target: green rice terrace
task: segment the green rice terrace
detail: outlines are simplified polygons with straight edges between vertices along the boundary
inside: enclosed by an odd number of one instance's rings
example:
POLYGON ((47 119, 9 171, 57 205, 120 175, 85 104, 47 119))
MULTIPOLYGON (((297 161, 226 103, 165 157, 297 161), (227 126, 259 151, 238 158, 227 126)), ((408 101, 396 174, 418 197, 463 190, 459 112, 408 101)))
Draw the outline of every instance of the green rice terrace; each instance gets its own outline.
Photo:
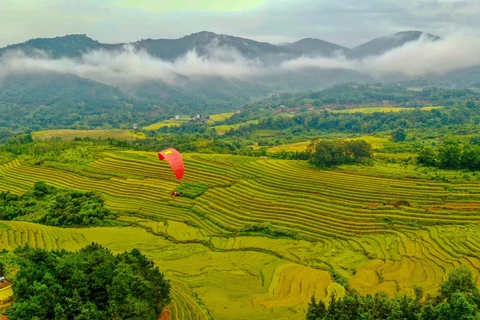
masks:
POLYGON ((413 294, 413 285, 422 286, 427 294, 435 292, 451 270, 464 264, 473 271, 476 283, 480 286, 480 183, 466 182, 453 184, 418 180, 402 180, 369 176, 354 170, 317 170, 300 160, 281 160, 229 155, 184 153, 186 173, 181 182, 177 181, 166 161, 159 162, 156 153, 136 151, 105 151, 97 154, 94 160, 81 167, 71 167, 50 162, 35 166, 17 159, 0 166, 0 190, 22 194, 40 180, 56 187, 86 191, 97 191, 103 196, 107 207, 120 213, 118 226, 83 228, 59 228, 19 221, 4 221, 0 223, 0 249, 11 249, 24 244, 39 248, 76 250, 92 242, 100 243, 117 253, 136 248, 155 262, 172 284, 172 301, 170 308, 172 319, 304 319, 311 296, 327 301, 333 292, 341 296, 347 283, 362 294, 383 290, 392 296, 396 293, 413 294), (203 186, 201 191, 190 197, 171 197, 171 191, 188 183, 203 186))

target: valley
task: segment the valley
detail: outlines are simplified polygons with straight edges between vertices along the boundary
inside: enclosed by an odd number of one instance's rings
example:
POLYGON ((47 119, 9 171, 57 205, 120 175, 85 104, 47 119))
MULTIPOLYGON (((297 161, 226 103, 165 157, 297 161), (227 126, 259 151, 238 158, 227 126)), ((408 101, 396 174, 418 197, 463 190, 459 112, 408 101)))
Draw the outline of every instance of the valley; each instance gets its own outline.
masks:
POLYGON ((480 62, 475 27, 464 29, 451 22, 457 14, 473 25, 478 19, 469 13, 479 12, 473 2, 397 3, 306 3, 249 1, 249 9, 197 1, 191 10, 184 10, 175 3, 120 1, 70 3, 72 8, 47 0, 27 6, 9 0, 0 12, 0 24, 8 23, 0 52, 0 285, 0 319, 92 319, 227 320, 450 319, 478 319, 480 315, 480 62), (465 30, 463 36, 446 30, 465 30), (36 28, 20 26, 26 20, 36 28))
POLYGON ((226 155, 184 154, 186 169, 185 182, 209 184, 208 191, 195 199, 171 198, 170 191, 178 186, 167 165, 157 161, 155 153, 111 150, 99 154, 87 166, 74 172, 51 163, 47 166, 37 167, 18 161, 12 161, 0 167, 0 190, 22 194, 38 180, 57 187, 100 192, 108 207, 123 213, 118 219, 125 227, 73 229, 43 226, 24 222, 3 222, 0 230, 3 248, 8 249, 27 243, 31 246, 55 250, 61 249, 76 250, 92 241, 104 245, 117 252, 138 248, 158 265, 173 285, 171 310, 173 319, 244 318, 270 319, 272 315, 280 319, 302 319, 311 296, 328 301, 327 292, 341 289, 346 283, 363 294, 383 290, 392 295, 396 293, 412 294, 413 285, 422 286, 426 292, 434 292, 450 270, 461 265, 468 265, 480 282, 480 262, 478 258, 480 215, 470 209, 480 206, 480 194, 477 183, 451 184, 402 180, 373 177, 366 172, 360 175, 341 171, 318 171, 308 167, 303 161, 259 159, 226 155), (248 231, 248 225, 257 225, 259 231, 248 231), (278 236, 272 236, 268 230, 277 231, 278 236))

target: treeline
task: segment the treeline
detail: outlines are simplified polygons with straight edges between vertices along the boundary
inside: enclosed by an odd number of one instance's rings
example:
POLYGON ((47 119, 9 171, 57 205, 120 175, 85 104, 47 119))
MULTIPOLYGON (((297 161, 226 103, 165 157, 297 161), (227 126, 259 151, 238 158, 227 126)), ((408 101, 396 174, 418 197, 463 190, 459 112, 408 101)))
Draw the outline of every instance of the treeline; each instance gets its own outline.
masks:
POLYGON ((162 108, 148 100, 131 98, 116 88, 93 81, 71 75, 50 73, 31 75, 11 75, 2 81, 0 93, 0 126, 16 130, 23 129, 39 130, 53 127, 62 128, 67 127, 76 128, 119 127, 124 124, 130 127, 137 122, 146 122, 140 119, 163 119, 166 108, 162 108))
POLYGON ((447 89, 432 87, 425 88, 421 90, 409 90, 404 86, 384 85, 379 83, 375 84, 341 84, 321 91, 297 93, 287 93, 275 94, 266 99, 259 100, 245 105, 244 112, 235 115, 223 122, 229 124, 239 123, 254 119, 258 119, 269 111, 277 109, 282 105, 288 108, 301 107, 309 104, 315 107, 327 105, 333 105, 340 108, 345 105, 374 104, 383 104, 383 100, 388 100, 390 104, 398 104, 405 107, 422 107, 430 103, 443 106, 453 106, 461 101, 469 100, 474 101, 479 99, 479 94, 472 90, 468 89, 447 89))
POLYGON ((30 129, 35 130, 50 128, 71 128, 84 129, 101 127, 130 128, 136 123, 142 126, 169 118, 177 114, 185 114, 190 115, 219 113, 243 107, 244 111, 218 124, 233 124, 272 115, 272 111, 283 105, 288 108, 310 104, 317 107, 334 104, 337 108, 351 104, 381 104, 383 100, 409 107, 422 107, 428 102, 445 106, 453 106, 467 100, 474 104, 480 95, 469 89, 452 89, 428 88, 418 91, 409 90, 404 87, 395 86, 346 84, 315 92, 275 94, 267 98, 248 103, 250 97, 267 95, 268 90, 244 82, 232 83, 219 80, 205 91, 206 84, 198 84, 186 90, 156 82, 139 86, 128 95, 116 88, 71 75, 49 73, 35 75, 11 76, 5 79, 0 87, 0 127, 18 130, 30 129))
POLYGON ((393 320, 397 319, 416 320, 429 320, 480 319, 480 292, 476 285, 471 271, 466 267, 462 267, 451 272, 447 281, 442 282, 439 292, 434 296, 423 297, 423 290, 419 287, 415 287, 415 297, 403 296, 396 296, 390 299, 386 293, 378 293, 371 295, 362 296, 349 287, 344 297, 336 298, 333 294, 327 306, 322 300, 317 302, 314 297, 309 304, 306 320, 337 320, 364 319, 393 320))
MULTIPOLYGON (((76 252, 60 251, 49 251, 24 247, 19 247, 14 250, 18 271, 15 275, 14 282, 14 304, 6 310, 8 318, 12 320, 21 319, 94 319, 98 320, 123 319, 154 320, 157 316, 170 301, 170 283, 153 263, 137 249, 117 255, 97 244, 93 243, 76 252)), ((8 253, 0 252, 0 260, 8 253)))
POLYGON ((248 146, 254 143, 243 139, 235 137, 227 137, 213 136, 208 133, 203 134, 199 133, 194 134, 165 134, 158 137, 147 137, 146 139, 130 140, 123 140, 112 138, 100 139, 85 137, 87 138, 76 138, 72 141, 55 138, 49 140, 39 141, 33 141, 31 134, 23 134, 9 138, 7 143, 0 145, 0 164, 6 163, 18 157, 35 165, 40 165, 49 161, 56 161, 68 163, 81 162, 85 163, 93 159, 95 151, 101 151, 107 149, 125 149, 143 151, 159 151, 172 146, 181 152, 194 152, 214 154, 214 153, 256 156, 264 155, 266 151, 255 150, 248 146))
POLYGON ((354 163, 361 163, 371 158, 373 154, 373 150, 371 144, 363 140, 355 140, 349 141, 338 139, 334 140, 313 140, 307 148, 308 160, 312 165, 324 168, 343 164, 354 163))
POLYGON ((465 102, 464 106, 454 107, 443 109, 434 109, 430 111, 415 109, 402 111, 398 112, 365 114, 359 113, 333 113, 328 111, 318 112, 312 112, 297 114, 292 117, 284 116, 275 116, 265 117, 259 120, 258 124, 252 124, 244 125, 235 130, 228 131, 225 135, 236 136, 247 136, 259 130, 288 130, 293 134, 299 134, 315 130, 327 132, 363 133, 368 134, 381 131, 395 130, 399 128, 407 129, 433 127, 449 125, 459 125, 469 123, 480 124, 480 110, 476 108, 465 108, 465 102))
POLYGON ((39 130, 53 128, 89 129, 94 128, 132 128, 135 123, 141 126, 171 118, 177 114, 191 115, 220 113, 239 108, 253 97, 264 96, 270 91, 255 84, 218 80, 213 86, 206 83, 190 83, 187 89, 160 82, 145 83, 127 92, 111 86, 69 74, 51 73, 38 73, 40 74, 11 75, 2 80, 0 86, 0 127, 16 130, 39 130))
POLYGON ((83 192, 60 189, 46 184, 45 182, 40 181, 35 183, 32 189, 20 196, 9 192, 0 192, 0 220, 25 220, 39 223, 47 225, 67 227, 96 226, 104 225, 108 221, 115 219, 115 213, 105 207, 103 198, 95 192, 83 192))
MULTIPOLYGON (((428 110, 414 109, 387 113, 379 112, 371 114, 355 113, 337 113, 326 111, 303 112, 292 116, 278 115, 263 112, 257 123, 242 124, 239 129, 231 129, 225 133, 225 137, 234 137, 249 138, 260 130, 278 130, 292 135, 307 134, 314 132, 337 132, 370 134, 376 132, 394 130, 400 128, 407 129, 418 128, 439 127, 449 125, 460 125, 468 123, 480 124, 480 110, 474 102, 470 100, 461 102, 449 108, 428 110)), ((151 132, 150 135, 167 134, 189 134, 198 133, 213 136, 217 134, 215 128, 209 127, 206 123, 196 122, 186 122, 179 126, 163 127, 155 132, 151 132)), ((247 111, 234 115, 223 123, 240 123, 254 119, 259 116, 254 110, 252 114, 247 111)))
POLYGON ((480 142, 478 137, 471 140, 470 143, 465 143, 461 144, 458 140, 451 138, 446 140, 441 144, 436 147, 425 146, 420 151, 417 157, 417 163, 421 165, 441 168, 446 169, 457 169, 480 170, 480 142))
POLYGON ((177 192, 182 196, 187 198, 194 199, 200 196, 208 190, 209 186, 207 183, 200 182, 198 183, 194 183, 184 182, 186 183, 182 183, 174 190, 177 192))
MULTIPOLYGON (((251 156, 266 156, 279 159, 300 160, 310 160, 313 165, 323 167, 335 166, 340 164, 364 162, 372 156, 372 146, 364 141, 322 140, 313 140, 309 148, 305 151, 289 152, 285 151, 275 152, 268 152, 268 147, 262 147, 254 150, 251 146, 253 142, 243 138, 223 136, 225 137, 213 136, 209 133, 195 133, 193 134, 165 134, 157 138, 154 137, 129 141, 110 138, 104 139, 76 138, 72 141, 56 139, 44 141, 33 141, 30 134, 16 136, 9 139, 8 143, 0 146, 0 152, 3 151, 4 163, 19 156, 35 165, 41 165, 46 162, 51 161, 71 163, 86 163, 92 159, 96 150, 101 150, 112 148, 146 151, 158 151, 170 147, 174 147, 181 152, 195 152, 213 154, 227 154, 251 156)), ((0 164, 3 160, 0 156, 0 164)))

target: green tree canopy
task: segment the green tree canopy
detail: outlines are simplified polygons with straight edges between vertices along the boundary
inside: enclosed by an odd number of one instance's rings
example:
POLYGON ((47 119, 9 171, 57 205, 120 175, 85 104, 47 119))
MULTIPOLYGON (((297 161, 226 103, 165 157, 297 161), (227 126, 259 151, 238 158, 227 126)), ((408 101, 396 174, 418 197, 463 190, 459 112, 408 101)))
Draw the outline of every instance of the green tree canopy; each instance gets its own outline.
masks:
POLYGON ((19 247, 14 251, 19 259, 19 270, 14 284, 15 302, 8 311, 8 317, 13 320, 20 319, 90 319, 106 320, 111 319, 155 319, 157 315, 170 300, 170 285, 158 268, 147 258, 136 249, 115 256, 107 249, 97 244, 93 243, 76 252, 58 251, 48 251, 26 247, 19 247))

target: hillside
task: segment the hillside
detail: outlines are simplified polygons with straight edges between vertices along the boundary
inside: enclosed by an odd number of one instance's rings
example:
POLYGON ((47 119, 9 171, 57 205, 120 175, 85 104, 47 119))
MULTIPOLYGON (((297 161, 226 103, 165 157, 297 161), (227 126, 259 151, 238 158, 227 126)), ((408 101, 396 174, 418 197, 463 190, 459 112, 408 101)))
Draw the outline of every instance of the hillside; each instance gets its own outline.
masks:
MULTIPOLYGON (((3 56, 7 74, 1 76, 0 110, 4 115, 0 127, 22 128, 33 119, 34 128, 39 129, 51 127, 70 127, 131 126, 134 122, 143 125, 167 119, 178 113, 190 115, 219 113, 233 111, 252 101, 284 92, 318 91, 343 83, 371 84, 379 80, 373 76, 343 67, 315 67, 316 61, 294 60, 303 55, 311 58, 318 55, 329 56, 341 51, 351 58, 360 59, 365 56, 378 55, 409 42, 418 40, 422 33, 418 31, 408 31, 372 40, 351 50, 319 39, 308 38, 289 44, 279 46, 237 37, 206 32, 195 33, 178 39, 148 39, 130 43, 134 47, 148 52, 151 56, 127 56, 139 65, 139 71, 115 55, 107 56, 113 52, 120 53, 124 49, 123 44, 103 44, 84 35, 71 35, 49 39, 35 39, 19 44, 0 49, 0 56, 12 50, 22 50, 28 55, 38 55, 38 49, 45 52, 52 58, 46 62, 39 60, 40 69, 35 72, 11 71, 8 67, 10 56, 3 56), (83 54, 101 49, 107 57, 100 55, 101 59, 111 59, 115 61, 113 66, 103 66, 101 60, 78 65, 83 54), (185 62, 181 57, 194 49, 199 56, 185 62), (52 66, 52 70, 66 70, 61 73, 42 71, 45 65, 52 66), (47 111, 45 116, 35 117, 36 109, 47 111), (179 63, 186 75, 177 70, 175 63, 179 63), (61 115, 61 120, 48 119, 52 115, 61 115), (97 70, 90 72, 78 72, 82 76, 74 75, 79 70, 97 70), (103 67, 107 68, 111 75, 100 72, 103 67), (132 71, 138 72, 137 76, 131 75, 132 71), (219 48, 228 52, 216 52, 219 48), (150 61, 151 57, 162 59, 150 61), (65 63, 64 58, 72 59, 65 63), (166 64, 168 68, 159 67, 166 64), (232 54, 231 49, 238 53, 232 54)), ((426 75, 413 79, 398 75, 392 74, 382 80, 412 87, 438 86, 467 88, 479 86, 480 74, 476 68, 467 68, 440 75, 426 75)), ((429 39, 440 40, 437 36, 426 34, 429 39)))
MULTIPOLYGON (((138 249, 157 265, 172 285, 169 309, 173 319, 304 319, 311 297, 328 303, 333 293, 340 297, 355 290, 363 296, 382 290, 389 296, 406 294, 411 298, 421 290, 426 298, 440 290, 442 283, 454 269, 464 265, 471 271, 473 284, 480 285, 480 203, 478 195, 480 177, 475 170, 480 167, 480 130, 470 122, 480 114, 477 91, 430 88, 421 91, 392 86, 350 84, 318 92, 273 95, 269 99, 253 102, 242 111, 213 115, 204 121, 183 116, 158 123, 135 133, 107 130, 51 130, 15 136, 0 146, 0 190, 1 196, 0 249, 11 250, 22 244, 53 250, 77 250, 94 241, 115 253, 138 249), (185 165, 185 176, 178 181, 167 163, 158 159, 158 151, 172 146, 181 152, 185 165), (433 166, 423 165, 416 157, 430 153, 433 166), (35 191, 46 190, 42 199, 35 191), (171 197, 174 190, 182 194, 178 197, 171 197), (475 164, 461 170, 458 165, 475 164), (446 132, 459 140, 447 139, 446 132), (443 106, 431 105, 443 101, 443 106), (450 154, 458 155, 457 162, 450 154)), ((8 276, 15 276, 10 267, 8 276)))
POLYGON ((194 49, 201 56, 209 56, 211 53, 212 46, 231 48, 236 50, 249 59, 260 59, 266 62, 271 62, 284 60, 298 56, 298 52, 291 50, 287 47, 281 47, 265 42, 260 42, 244 38, 221 34, 216 34, 212 32, 203 31, 186 36, 179 39, 146 39, 132 43, 136 48, 145 50, 153 56, 163 59, 172 60, 181 56, 194 49))
POLYGON ((409 42, 416 41, 422 36, 424 36, 428 39, 434 41, 441 40, 440 37, 419 31, 406 31, 374 39, 367 42, 354 48, 348 52, 348 57, 356 59, 361 59, 370 56, 377 56, 382 54, 395 48, 400 47, 409 42))
POLYGON ((310 68, 298 69, 300 70, 290 71, 286 70, 272 75, 261 75, 253 77, 253 79, 262 84, 267 84, 273 89, 270 93, 293 92, 318 91, 330 88, 336 85, 348 83, 356 83, 363 84, 374 83, 375 79, 372 77, 356 71, 348 69, 340 68, 315 69, 310 68))
POLYGON ((341 292, 342 285, 348 284, 362 294, 383 290, 392 295, 396 293, 412 293, 413 285, 419 285, 428 293, 436 290, 447 272, 460 265, 469 266, 478 282, 480 272, 477 246, 478 242, 480 216, 470 209, 478 204, 475 195, 476 183, 451 184, 378 178, 338 171, 324 171, 312 169, 303 161, 276 160, 224 155, 183 154, 188 172, 182 183, 206 183, 209 190, 195 199, 171 198, 170 191, 180 185, 166 163, 158 162, 155 152, 107 151, 97 155, 81 170, 55 162, 41 166, 32 166, 28 162, 15 160, 0 167, 0 190, 21 193, 40 179, 58 187, 98 191, 105 199, 107 207, 122 212, 127 209, 119 220, 129 223, 130 227, 74 229, 54 228, 22 222, 1 222, 0 235, 4 240, 0 248, 10 249, 26 241, 33 246, 74 250, 92 241, 105 245, 116 253, 138 248, 158 265, 172 282, 173 300, 171 307, 174 320, 189 317, 224 319, 272 319, 302 319, 311 296, 328 300, 327 292, 341 292))
MULTIPOLYGON (((419 31, 405 31, 371 40, 352 49, 319 39, 313 38, 305 38, 295 42, 281 45, 276 45, 228 35, 203 31, 188 35, 178 39, 143 39, 129 44, 137 49, 146 51, 154 57, 166 60, 174 60, 184 55, 188 52, 194 50, 201 56, 207 57, 212 54, 215 46, 220 47, 234 49, 248 59, 259 59, 266 63, 277 63, 304 55, 315 56, 329 56, 338 50, 355 59, 377 55, 401 46, 409 42, 417 40, 423 35, 432 40, 440 40, 440 37, 419 31)), ((121 49, 124 44, 104 44, 92 39, 85 35, 74 35, 60 37, 32 39, 23 43, 10 45, 4 48, 0 48, 0 56, 10 50, 20 50, 32 55, 37 50, 42 50, 54 58, 65 57, 78 57, 87 52, 97 50, 115 51, 121 49)))
POLYGON ((306 38, 290 44, 283 45, 282 48, 287 48, 293 51, 299 52, 304 55, 311 56, 331 56, 338 52, 345 54, 349 49, 329 42, 318 39, 312 38, 306 38))
POLYGON ((107 124, 117 127, 123 123, 130 123, 144 117, 149 112, 159 112, 161 108, 152 106, 140 100, 135 101, 128 97, 119 89, 73 75, 56 73, 42 73, 35 74, 12 75, 0 82, 0 111, 2 115, 0 122, 0 126, 14 128, 28 127, 34 129, 46 128, 52 126, 56 127, 69 126, 91 126, 95 127, 107 124))
POLYGON ((403 86, 414 87, 423 87, 434 86, 452 88, 464 87, 465 88, 480 88, 480 67, 473 67, 471 68, 466 68, 458 70, 441 75, 431 75, 427 77, 421 77, 417 79, 408 81, 402 81, 398 83, 403 86))
POLYGON ((121 44, 112 45, 108 44, 104 44, 90 38, 85 35, 73 34, 71 35, 61 36, 53 38, 42 38, 32 39, 22 43, 10 45, 0 49, 0 56, 9 51, 22 51, 29 55, 34 55, 38 54, 37 50, 40 50, 54 58, 68 57, 73 58, 77 58, 90 51, 97 50, 111 50, 120 48, 121 44))
POLYGON ((229 81, 213 77, 206 83, 186 79, 183 87, 173 86, 160 81, 143 83, 134 88, 129 88, 124 90, 74 75, 50 72, 13 75, 9 76, 0 81, 0 110, 1 114, 0 127, 16 129, 29 127, 36 130, 53 127, 95 127, 110 126, 118 128, 124 124, 130 128, 135 122, 141 125, 161 120, 179 113, 185 113, 191 115, 238 109, 252 98, 265 95, 270 91, 267 87, 257 84, 233 80, 229 81))

